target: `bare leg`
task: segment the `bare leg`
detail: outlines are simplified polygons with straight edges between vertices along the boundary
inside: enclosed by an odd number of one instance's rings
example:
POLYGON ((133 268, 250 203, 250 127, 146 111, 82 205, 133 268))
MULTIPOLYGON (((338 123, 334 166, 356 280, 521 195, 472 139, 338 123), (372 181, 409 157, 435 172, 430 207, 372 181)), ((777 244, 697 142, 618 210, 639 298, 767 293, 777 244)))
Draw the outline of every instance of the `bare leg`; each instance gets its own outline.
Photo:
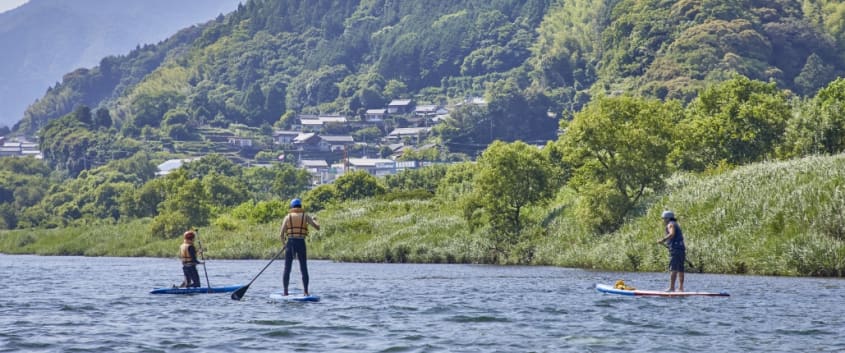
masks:
POLYGON ((671 271, 670 278, 670 285, 667 291, 674 291, 678 271, 671 271))
POLYGON ((679 291, 683 292, 684 290, 684 272, 680 272, 678 273, 679 287, 679 291))

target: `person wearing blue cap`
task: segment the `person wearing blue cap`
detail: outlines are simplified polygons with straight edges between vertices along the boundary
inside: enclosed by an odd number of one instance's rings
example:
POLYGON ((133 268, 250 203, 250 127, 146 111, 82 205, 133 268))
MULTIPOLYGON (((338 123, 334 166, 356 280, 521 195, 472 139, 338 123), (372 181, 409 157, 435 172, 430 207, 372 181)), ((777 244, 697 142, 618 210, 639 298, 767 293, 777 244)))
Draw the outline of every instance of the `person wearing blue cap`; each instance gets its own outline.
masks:
POLYGON ((291 268, 294 256, 298 259, 302 278, 303 291, 305 296, 309 295, 308 287, 309 281, 309 277, 307 267, 307 258, 305 238, 308 234, 308 226, 309 224, 319 231, 320 227, 315 218, 308 215, 303 210, 300 198, 295 198, 290 203, 290 209, 289 214, 285 217, 281 227, 280 234, 282 242, 286 248, 283 281, 284 295, 287 296, 289 284, 291 268))
POLYGON ((657 242, 663 244, 668 248, 670 255, 669 271, 671 272, 670 277, 670 285, 667 291, 671 292, 675 290, 676 277, 678 281, 678 291, 684 292, 684 276, 685 250, 684 237, 681 229, 673 212, 668 210, 663 212, 661 216, 665 226, 665 236, 657 242))

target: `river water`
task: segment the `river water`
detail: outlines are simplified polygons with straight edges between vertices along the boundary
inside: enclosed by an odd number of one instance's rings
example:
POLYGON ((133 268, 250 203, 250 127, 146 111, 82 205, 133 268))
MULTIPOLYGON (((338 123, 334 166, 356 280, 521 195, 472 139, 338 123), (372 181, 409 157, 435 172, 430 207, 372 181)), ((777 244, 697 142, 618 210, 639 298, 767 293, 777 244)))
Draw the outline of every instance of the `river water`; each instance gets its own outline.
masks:
MULTIPOLYGON (((0 276, 6 284, 0 304, 0 352, 464 352, 602 352, 606 351, 669 352, 697 351, 718 352, 845 352, 845 281, 838 279, 796 278, 687 274, 687 291, 729 291, 732 297, 664 298, 628 297, 597 293, 594 283, 612 283, 618 278, 642 289, 661 289, 667 285, 667 273, 614 273, 550 267, 511 267, 468 265, 372 264, 309 261, 312 293, 323 297, 319 303, 271 302, 268 294, 281 290, 281 261, 276 261, 252 284, 241 302, 230 299, 229 294, 149 295, 150 289, 181 283, 181 267, 175 259, 12 256, 0 254, 0 276)), ((206 268, 212 286, 247 284, 270 260, 209 261, 206 268)), ((295 263, 291 288, 299 288, 299 271, 295 263)))

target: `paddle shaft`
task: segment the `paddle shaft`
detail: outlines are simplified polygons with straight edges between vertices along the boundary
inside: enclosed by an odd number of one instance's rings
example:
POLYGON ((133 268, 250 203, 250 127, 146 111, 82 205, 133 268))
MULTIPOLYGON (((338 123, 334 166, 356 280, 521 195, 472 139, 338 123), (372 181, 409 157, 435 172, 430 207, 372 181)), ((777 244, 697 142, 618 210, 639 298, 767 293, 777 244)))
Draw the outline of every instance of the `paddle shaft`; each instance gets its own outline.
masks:
POLYGON ((207 272, 204 256, 203 257, 204 250, 200 239, 198 230, 194 228, 194 233, 195 233, 200 250, 200 258, 201 258, 205 276, 208 290, 210 294, 211 288, 211 286, 207 272))
POLYGON ((251 284, 279 257, 285 250, 287 246, 283 246, 281 250, 278 252, 276 254, 248 284, 244 286, 232 293, 231 298, 234 300, 240 300, 246 292, 251 284))

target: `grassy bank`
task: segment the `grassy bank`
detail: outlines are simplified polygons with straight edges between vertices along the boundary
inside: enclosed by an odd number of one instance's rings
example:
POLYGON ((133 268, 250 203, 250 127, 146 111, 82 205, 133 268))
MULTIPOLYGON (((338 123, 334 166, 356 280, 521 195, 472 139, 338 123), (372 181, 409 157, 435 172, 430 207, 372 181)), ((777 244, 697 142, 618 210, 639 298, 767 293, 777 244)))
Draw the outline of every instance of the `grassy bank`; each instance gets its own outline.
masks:
POLYGON ((707 272, 779 275, 845 276, 845 160, 845 156, 811 157, 794 161, 756 164, 710 177, 677 176, 670 181, 670 186, 664 195, 654 198, 643 213, 635 217, 616 233, 603 236, 588 236, 566 227, 568 215, 556 221, 555 235, 546 241, 543 261, 562 266, 598 268, 627 271, 632 270, 659 271, 667 265, 667 251, 654 243, 662 234, 662 224, 659 218, 663 209, 673 209, 685 233, 688 257, 693 264, 707 272))
MULTIPOLYGON (((509 245, 507 256, 493 256, 486 226, 471 231, 460 210, 438 200, 368 201, 343 204, 317 213, 323 229, 312 234, 309 250, 309 257, 357 262, 493 263, 547 265, 625 271, 662 271, 667 265, 667 251, 654 243, 663 233, 659 216, 663 209, 675 210, 686 236, 689 259, 696 269, 711 273, 738 273, 779 275, 845 276, 845 155, 829 157, 812 157, 794 161, 756 164, 713 176, 676 175, 663 194, 651 195, 620 230, 612 234, 594 235, 580 229, 571 208, 575 194, 563 192, 550 206, 528 209, 528 217, 539 225, 530 228, 519 241, 509 245)), ((86 226, 64 229, 3 231, 0 235, 0 252, 57 255, 174 257, 180 242, 178 238, 165 239, 149 235, 149 220, 138 220, 127 224, 86 226)), ((253 225, 229 219, 225 224, 200 228, 200 238, 207 250, 206 258, 270 258, 280 246, 277 224, 253 225)))

